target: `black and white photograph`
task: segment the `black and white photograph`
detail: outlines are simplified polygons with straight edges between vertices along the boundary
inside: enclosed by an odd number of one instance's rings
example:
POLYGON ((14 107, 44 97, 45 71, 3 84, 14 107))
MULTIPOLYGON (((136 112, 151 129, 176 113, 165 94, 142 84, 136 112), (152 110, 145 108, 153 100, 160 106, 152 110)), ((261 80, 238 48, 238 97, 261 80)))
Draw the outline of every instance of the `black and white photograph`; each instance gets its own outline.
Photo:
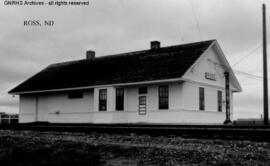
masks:
POLYGON ((0 0, 0 166, 32 166, 36 165, 67 166, 169 166, 196 165, 237 165, 243 166, 270 165, 270 139, 268 75, 270 30, 270 1, 265 0, 103 0, 0 0))

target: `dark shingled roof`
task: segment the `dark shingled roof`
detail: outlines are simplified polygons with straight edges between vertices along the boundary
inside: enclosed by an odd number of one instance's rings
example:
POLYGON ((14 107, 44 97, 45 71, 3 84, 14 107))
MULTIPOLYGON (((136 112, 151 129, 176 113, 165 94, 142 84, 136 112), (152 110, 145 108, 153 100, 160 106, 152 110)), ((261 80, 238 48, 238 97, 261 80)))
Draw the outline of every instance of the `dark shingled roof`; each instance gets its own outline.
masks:
POLYGON ((47 90, 80 87, 99 85, 122 83, 128 83, 144 81, 161 80, 165 79, 180 78, 189 68, 215 40, 210 40, 201 42, 179 45, 166 47, 162 47, 158 49, 153 49, 107 56, 97 57, 93 60, 88 60, 86 59, 60 63, 50 65, 35 75, 8 92, 10 93, 15 93, 31 91, 47 90))

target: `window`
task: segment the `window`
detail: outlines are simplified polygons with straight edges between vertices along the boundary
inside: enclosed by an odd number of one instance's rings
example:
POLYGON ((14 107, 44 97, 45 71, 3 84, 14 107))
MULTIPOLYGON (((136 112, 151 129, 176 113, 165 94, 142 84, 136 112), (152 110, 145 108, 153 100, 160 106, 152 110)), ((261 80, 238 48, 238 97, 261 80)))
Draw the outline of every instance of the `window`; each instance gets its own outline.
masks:
POLYGON ((169 97, 168 92, 169 94, 168 90, 168 86, 159 86, 159 109, 168 109, 168 105, 169 97))
POLYGON ((140 91, 137 93, 142 94, 147 94, 147 87, 140 87, 138 91, 140 91))
POLYGON ((107 109, 107 89, 100 89, 99 92, 99 110, 102 111, 106 111, 107 109))
POLYGON ((124 88, 116 88, 116 110, 120 110, 118 111, 122 110, 120 111, 124 110, 124 88))
POLYGON ((218 108, 218 112, 222 112, 222 91, 217 91, 217 100, 218 108))
POLYGON ((83 92, 79 91, 73 91, 68 93, 68 98, 71 99, 83 98, 83 92))
POLYGON ((144 95, 140 96, 139 97, 139 115, 146 115, 146 96, 144 95))
POLYGON ((139 99, 139 106, 138 104, 139 108, 139 115, 146 115, 147 107, 147 87, 141 87, 138 89, 139 99))
POLYGON ((204 93, 204 89, 205 88, 199 87, 199 110, 205 110, 205 98, 204 93))

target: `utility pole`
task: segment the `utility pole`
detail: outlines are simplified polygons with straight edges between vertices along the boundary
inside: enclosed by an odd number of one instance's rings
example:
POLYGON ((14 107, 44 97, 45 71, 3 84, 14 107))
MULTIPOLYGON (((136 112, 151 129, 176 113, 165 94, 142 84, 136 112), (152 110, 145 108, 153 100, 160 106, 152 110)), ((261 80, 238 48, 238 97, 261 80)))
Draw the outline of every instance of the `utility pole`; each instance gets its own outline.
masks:
POLYGON ((230 79, 229 72, 224 72, 225 80, 225 89, 226 105, 226 118, 224 122, 224 124, 232 124, 232 121, 230 119, 230 82, 229 77, 230 79))
POLYGON ((262 5, 263 25, 263 84, 264 90, 263 88, 264 98, 264 125, 268 125, 269 124, 268 111, 268 84, 267 67, 267 49, 266 28, 266 8, 265 4, 262 5))

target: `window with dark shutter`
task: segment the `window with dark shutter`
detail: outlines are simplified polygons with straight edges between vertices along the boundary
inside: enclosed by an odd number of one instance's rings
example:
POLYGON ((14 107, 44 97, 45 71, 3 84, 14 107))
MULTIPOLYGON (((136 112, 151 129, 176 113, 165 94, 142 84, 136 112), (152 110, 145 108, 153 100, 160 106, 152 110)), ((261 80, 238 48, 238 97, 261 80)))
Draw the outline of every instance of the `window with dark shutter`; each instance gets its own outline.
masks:
POLYGON ((205 110, 205 99, 204 88, 200 87, 199 88, 199 109, 201 110, 205 110))
POLYGON ((119 111, 123 111, 124 109, 124 88, 116 88, 116 110, 119 111))
POLYGON ((168 104, 169 106, 168 102, 169 104, 169 95, 168 86, 159 86, 159 109, 167 109, 169 108, 168 104))
POLYGON ((218 112, 222 112, 222 91, 217 91, 217 102, 218 108, 218 112))
POLYGON ((99 92, 99 111, 106 111, 107 109, 107 89, 100 89, 99 92))

